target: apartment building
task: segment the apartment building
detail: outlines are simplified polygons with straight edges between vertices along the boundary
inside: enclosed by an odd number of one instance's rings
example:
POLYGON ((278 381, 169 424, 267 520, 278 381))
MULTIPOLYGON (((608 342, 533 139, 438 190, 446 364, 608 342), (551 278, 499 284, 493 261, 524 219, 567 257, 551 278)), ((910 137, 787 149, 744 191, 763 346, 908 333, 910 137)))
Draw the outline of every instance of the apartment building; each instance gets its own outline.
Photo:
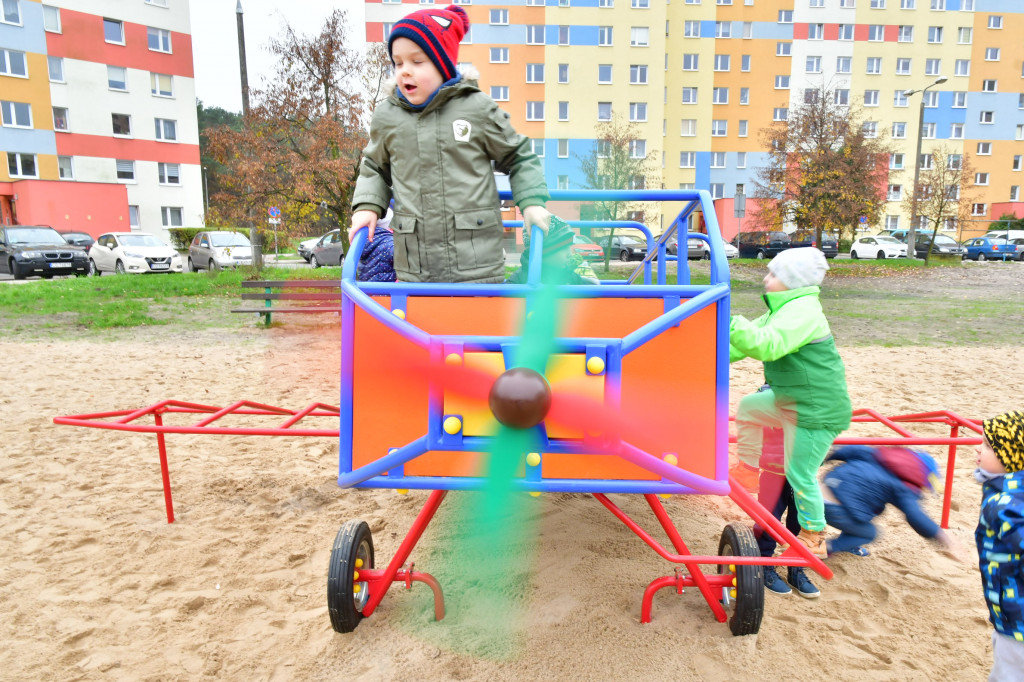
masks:
POLYGON ((186 0, 45 0, 0 0, 0 152, 6 162, 0 166, 0 220, 6 223, 45 224, 60 230, 82 230, 95 236, 108 231, 140 230, 167 237, 167 227, 202 225, 203 217, 202 185, 188 4, 186 0))
MULTIPOLYGON (((455 0, 466 9, 473 25, 460 48, 460 59, 481 71, 480 85, 510 114, 516 129, 532 138, 535 150, 543 156, 549 187, 581 187, 578 158, 594 150, 594 124, 619 112, 643 131, 632 147, 637 155, 655 152, 664 188, 702 188, 711 192, 725 234, 734 234, 738 226, 733 210, 736 194, 750 195, 757 170, 767 161, 760 133, 802 102, 806 88, 831 87, 838 103, 859 107, 867 129, 896 145, 890 162, 889 197, 881 224, 864 229, 909 227, 903 196, 913 183, 921 94, 902 95, 947 78, 924 93, 923 163, 930 163, 930 150, 944 145, 970 159, 976 171, 971 224, 948 226, 964 236, 986 229, 988 220, 1008 212, 1024 216, 1024 49, 1024 4, 1016 0, 664 0, 455 0)), ((385 40, 394 21, 428 3, 422 0, 366 0, 366 38, 370 43, 385 40)))

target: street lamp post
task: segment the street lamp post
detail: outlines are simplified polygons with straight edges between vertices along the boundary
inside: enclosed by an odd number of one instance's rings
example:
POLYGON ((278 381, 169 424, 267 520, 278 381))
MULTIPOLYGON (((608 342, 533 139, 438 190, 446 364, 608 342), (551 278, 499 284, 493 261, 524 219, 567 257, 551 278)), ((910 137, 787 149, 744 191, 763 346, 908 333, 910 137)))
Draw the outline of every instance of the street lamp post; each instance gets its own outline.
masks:
POLYGON ((948 78, 940 76, 933 83, 919 90, 908 90, 903 92, 905 98, 917 93, 922 93, 919 111, 916 152, 914 159, 914 172, 912 212, 911 221, 907 234, 908 258, 916 258, 916 227, 918 220, 918 207, 920 199, 918 190, 921 161, 922 139, 924 119, 924 93, 931 88, 946 82, 948 78))

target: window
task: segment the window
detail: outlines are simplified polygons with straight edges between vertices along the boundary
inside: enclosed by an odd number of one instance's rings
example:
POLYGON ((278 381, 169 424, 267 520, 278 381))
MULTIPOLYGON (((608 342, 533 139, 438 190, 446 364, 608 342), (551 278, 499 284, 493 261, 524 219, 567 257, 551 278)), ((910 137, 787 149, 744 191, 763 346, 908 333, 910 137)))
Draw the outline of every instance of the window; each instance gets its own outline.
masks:
POLYGON ((544 121, 544 101, 527 101, 526 118, 529 121, 544 121))
POLYGON ((880 74, 881 72, 882 59, 879 57, 868 57, 866 61, 866 74, 880 74))
POLYGON ((974 182, 975 185, 989 185, 989 173, 980 173, 975 173, 974 182))
POLYGON ((133 160, 116 160, 115 164, 117 180, 135 182, 135 168, 133 160))
POLYGON ((777 42, 776 49, 776 56, 791 56, 792 44, 791 42, 779 41, 781 42, 777 42))
POLYGON ((564 190, 569 189, 569 175, 557 175, 557 189, 564 190))
POLYGON ((813 88, 808 88, 803 90, 803 98, 805 104, 813 104, 819 101, 820 90, 813 88))
POLYGON ((165 227, 181 227, 183 224, 183 209, 180 207, 169 207, 165 206, 161 208, 162 225, 165 227))
POLYGON ((644 158, 647 156, 646 147, 646 140, 631 140, 629 143, 629 153, 631 158, 644 158))
POLYGON ((712 199, 720 199, 724 197, 724 183, 711 183, 709 187, 712 199))
POLYGON ((0 75, 27 77, 27 64, 25 52, 7 49, 0 49, 0 75))
POLYGON ((173 141, 176 140, 176 121, 174 120, 157 118, 155 120, 155 140, 173 141))
POLYGON ((687 104, 696 104, 698 96, 698 88, 694 87, 682 87, 682 103, 687 104))
POLYGON ((68 156, 57 156, 58 164, 59 178, 62 180, 73 180, 74 178, 72 161, 72 157, 68 156))
POLYGON ((806 73, 821 73, 821 56, 808 56, 806 59, 806 65, 805 69, 806 73))
POLYGON ((933 163, 934 159, 933 155, 929 153, 919 155, 919 170, 931 170, 933 167, 933 163))
POLYGON ((916 9, 916 0, 900 0, 900 9, 910 10, 916 9))
POLYGON ((891 214, 886 216, 885 224, 887 229, 893 230, 898 229, 899 225, 899 215, 893 215, 891 214))
POLYGON ((696 152, 690 151, 686 152, 680 152, 680 160, 679 164, 680 168, 695 168, 696 164, 696 152))
POLYGON ((906 139, 906 122, 894 122, 892 125, 892 131, 891 136, 895 139, 906 139))
POLYGON ((545 154, 545 140, 536 138, 531 138, 531 148, 533 152, 536 156, 540 158, 544 158, 545 154))
POLYGON ((926 59, 925 74, 931 76, 937 76, 941 74, 941 59, 935 58, 926 59))
POLYGON ((877 138, 877 122, 873 121, 867 121, 862 124, 862 128, 864 137, 869 138, 877 138))
POLYGON ((808 24, 808 40, 823 40, 823 24, 817 23, 815 24, 808 24))
POLYGON ((526 64, 526 83, 544 83, 544 64, 542 63, 526 64))
POLYGON ((1009 201, 1014 202, 1019 201, 1020 193, 1020 186, 1014 185, 1010 187, 1009 201))
POLYGON ((508 25, 509 21, 509 13, 508 9, 491 9, 489 12, 489 23, 492 25, 508 25))
POLYGON ((647 102, 631 102, 629 106, 629 120, 635 122, 647 122, 647 102))
POLYGON ((598 64, 598 80, 599 84, 608 84, 612 83, 612 64, 598 64))
MULTIPOLYGON (((394 27, 394 22, 383 22, 383 37, 385 41, 390 37, 394 27)), ((466 42, 465 37, 463 42, 466 42)))
POLYGON ((4 127, 32 128, 32 122, 31 105, 27 103, 14 102, 10 101, 0 101, 0 120, 4 127))
POLYGON ((531 45, 545 45, 545 25, 526 25, 526 44, 531 45))
POLYGON ((894 92, 894 107, 908 107, 908 97, 904 94, 905 92, 904 90, 900 89, 894 92))
POLYGON ((490 86, 490 97, 496 101, 509 101, 509 86, 490 86))
POLYGON ((977 155, 991 155, 991 142, 979 142, 976 147, 977 151, 977 155))
POLYGON ((854 34, 855 26, 852 24, 840 24, 838 28, 838 40, 845 41, 854 41, 854 34))
POLYGON ((972 44, 972 27, 959 27, 958 30, 958 44, 972 44))
POLYGON ((147 42, 149 50, 167 53, 171 53, 171 31, 159 28, 147 27, 147 42))
MULTIPOLYGON (((2 0, 2 14, 0 14, 0 22, 17 25, 21 25, 20 8, 19 0, 2 0)), ((33 158, 33 167, 34 169, 34 155, 33 158)), ((33 172, 32 177, 36 174, 33 172)), ((8 156, 10 160, 10 154, 8 156)))
POLYGON ((955 170, 959 170, 962 166, 962 162, 963 158, 962 154, 950 154, 947 158, 947 165, 949 169, 955 170))
POLYGON ((118 20, 103 18, 104 42, 123 45, 125 44, 123 22, 118 20))
POLYGON ((115 113, 111 115, 112 121, 112 128, 114 136, 130 137, 132 135, 131 126, 131 117, 128 115, 115 113))
POLYGON ((649 7, 649 0, 631 0, 631 8, 641 8, 645 9, 649 7))
POLYGON ((724 137, 727 136, 727 132, 728 128, 726 120, 716 119, 712 121, 712 136, 724 137))
POLYGON ((889 184, 887 194, 887 200, 891 202, 902 201, 902 186, 898 184, 889 184))
POLYGON ((568 139, 558 139, 557 144, 557 154, 558 158, 568 158, 569 154, 569 143, 568 139))
POLYGON ((490 50, 490 63, 509 63, 509 48, 505 47, 492 47, 490 50))
POLYGON ((717 21, 715 23, 715 38, 731 38, 731 22, 717 21))
POLYGON ((570 27, 567 25, 559 25, 558 30, 558 45, 566 46, 570 44, 570 27))
POLYGON ((681 124, 681 136, 685 136, 687 137, 696 135, 696 119, 682 119, 681 124))
POLYGON ((108 87, 112 90, 127 91, 127 75, 125 67, 111 66, 107 66, 108 87))
POLYGON ((598 26, 598 46, 612 46, 613 27, 609 26, 598 26))
POLYGON ((173 97, 173 81, 171 75, 151 73, 151 93, 156 96, 165 97, 173 97))
POLYGON ((967 92, 958 91, 960 92, 953 92, 953 97, 952 108, 966 108, 967 98, 967 92))
POLYGON ((719 71, 728 72, 730 69, 730 55, 715 55, 714 60, 714 70, 719 71))
POLYGON ((988 47, 985 51, 985 61, 999 61, 1000 57, 1000 48, 996 47, 988 47))
POLYGON ((990 15, 988 18, 987 28, 992 29, 1002 29, 1003 22, 1002 21, 1003 17, 1000 15, 990 15))
POLYGON ((975 9, 974 4, 975 6, 975 0, 961 0, 961 4, 960 11, 969 11, 973 12, 975 9))
POLYGON ((949 137, 952 139, 963 139, 964 135, 964 123, 950 123, 950 133, 949 137))
POLYGON ((789 89, 790 85, 790 75, 775 75, 775 89, 789 89))
POLYGON ((839 3, 840 8, 855 8, 856 4, 856 0, 840 0, 840 5, 839 3))
POLYGON ((748 132, 749 124, 748 120, 739 120, 738 125, 738 137, 748 137, 748 132))
POLYGON ((747 87, 740 88, 740 92, 739 105, 749 105, 749 88, 747 87))
POLYGON ((987 79, 983 80, 982 89, 983 92, 997 92, 997 80, 987 79))
POLYGON ((921 137, 925 139, 934 139, 936 136, 936 122, 926 122, 922 124, 921 133, 921 137))
POLYGON ((59 8, 44 5, 42 6, 43 14, 43 22, 44 30, 48 32, 61 33, 62 31, 59 8))
POLYGON ((945 11, 945 0, 931 0, 930 5, 930 9, 934 11, 945 11))
POLYGON ((869 7, 872 9, 885 9, 886 5, 886 0, 870 0, 869 7))
POLYGON ((1015 140, 1024 140, 1024 124, 1017 124, 1016 127, 1015 140))
POLYGON ((558 101, 558 121, 569 121, 569 101, 558 101))
POLYGON ((630 84, 647 84, 647 65, 630 65, 630 84))
POLYGON ((793 10, 779 10, 777 23, 790 24, 793 22, 793 10))
POLYGON ((700 22, 697 21, 688 20, 684 22, 684 38, 700 38, 700 22))
POLYGON ((52 107, 53 122, 54 130, 67 132, 69 130, 68 117, 68 112, 67 108, 61 107, 52 107))
POLYGON ((837 57, 836 66, 836 72, 839 74, 850 74, 852 70, 852 57, 845 56, 837 57))
POLYGON ((710 168, 726 168, 726 152, 712 152, 710 156, 710 168))
POLYGON ((631 34, 630 45, 637 47, 647 47, 649 44, 649 27, 631 27, 631 34))
POLYGON ((824 0, 810 0, 809 7, 814 8, 824 8, 824 0))
POLYGON ((158 174, 159 184, 164 185, 180 185, 179 164, 175 163, 166 163, 160 162, 158 165, 158 174))
POLYGON ((954 67, 954 76, 970 76, 970 59, 956 59, 954 67))
POLYGON ((740 169, 746 168, 746 152, 737 152, 737 156, 736 167, 740 169))
POLYGON ((982 216, 986 215, 986 204, 982 203, 972 203, 972 209, 971 214, 974 216, 982 216))
POLYGON ((879 100, 879 90, 865 90, 863 98, 864 106, 878 106, 879 100))
POLYGON ((614 4, 613 0, 599 0, 598 6, 602 8, 613 8, 614 4))
MULTIPOLYGON (((36 158, 34 154, 21 153, 15 152, 8 152, 7 155, 9 176, 13 178, 34 178, 38 177, 38 170, 36 164, 36 158)), ((5 4, 5 15, 6 13, 6 2, 5 4)))
POLYGON ((880 42, 884 41, 884 25, 869 25, 868 40, 874 42, 880 42))
POLYGON ((848 106, 850 101, 850 89, 834 89, 834 104, 844 106, 848 106))
POLYGON ((683 71, 697 71, 699 67, 699 54, 683 54, 683 71))
POLYGON ((979 114, 979 123, 984 124, 990 124, 994 123, 994 111, 980 111, 979 114))
POLYGON ((911 75, 912 58, 897 58, 896 63, 896 75, 911 75))
POLYGON ((715 87, 713 90, 713 104, 728 104, 729 96, 729 87, 715 87))
POLYGON ((1021 171, 1024 166, 1024 155, 1016 155, 1013 157, 1012 168, 1013 171, 1021 171))
POLYGON ((752 22, 747 21, 742 23, 742 38, 747 40, 752 39, 752 22))
POLYGON ((893 170, 902 170, 904 166, 904 154, 900 153, 894 153, 890 155, 890 159, 889 168, 893 170))
POLYGON ((610 121, 612 118, 612 102, 598 102, 598 113, 597 117, 599 121, 610 121))
POLYGON ((778 108, 773 108, 773 121, 784 121, 788 120, 788 108, 782 107, 778 108))

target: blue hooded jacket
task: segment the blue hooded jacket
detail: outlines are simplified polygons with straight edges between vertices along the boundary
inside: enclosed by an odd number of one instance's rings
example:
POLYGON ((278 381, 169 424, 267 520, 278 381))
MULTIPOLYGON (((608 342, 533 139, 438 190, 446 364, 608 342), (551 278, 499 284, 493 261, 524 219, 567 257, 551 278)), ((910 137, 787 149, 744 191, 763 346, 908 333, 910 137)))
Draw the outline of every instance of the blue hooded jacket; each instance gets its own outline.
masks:
POLYGON ((919 506, 921 490, 912 488, 891 471, 883 466, 876 456, 876 448, 859 445, 849 445, 838 449, 829 456, 827 461, 837 461, 841 463, 825 475, 824 483, 853 518, 862 523, 869 523, 884 511, 886 504, 892 504, 903 512, 909 525, 920 535, 926 538, 934 538, 940 530, 939 525, 929 517, 919 506))
POLYGON ((1024 641, 1024 560, 1024 471, 989 478, 983 485, 983 497, 978 527, 975 534, 984 593, 990 612, 990 619, 998 633, 1015 638, 1019 643, 1024 641))

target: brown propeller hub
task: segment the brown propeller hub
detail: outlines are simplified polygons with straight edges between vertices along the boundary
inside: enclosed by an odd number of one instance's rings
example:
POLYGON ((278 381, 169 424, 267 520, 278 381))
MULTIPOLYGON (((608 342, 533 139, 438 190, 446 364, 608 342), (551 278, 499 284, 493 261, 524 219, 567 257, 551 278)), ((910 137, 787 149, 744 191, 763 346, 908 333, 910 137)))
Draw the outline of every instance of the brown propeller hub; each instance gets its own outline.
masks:
POLYGON ((550 408, 552 396, 550 387, 544 376, 533 370, 521 367, 507 370, 496 379, 489 393, 489 408, 500 423, 511 428, 525 429, 534 427, 545 418, 550 408))

